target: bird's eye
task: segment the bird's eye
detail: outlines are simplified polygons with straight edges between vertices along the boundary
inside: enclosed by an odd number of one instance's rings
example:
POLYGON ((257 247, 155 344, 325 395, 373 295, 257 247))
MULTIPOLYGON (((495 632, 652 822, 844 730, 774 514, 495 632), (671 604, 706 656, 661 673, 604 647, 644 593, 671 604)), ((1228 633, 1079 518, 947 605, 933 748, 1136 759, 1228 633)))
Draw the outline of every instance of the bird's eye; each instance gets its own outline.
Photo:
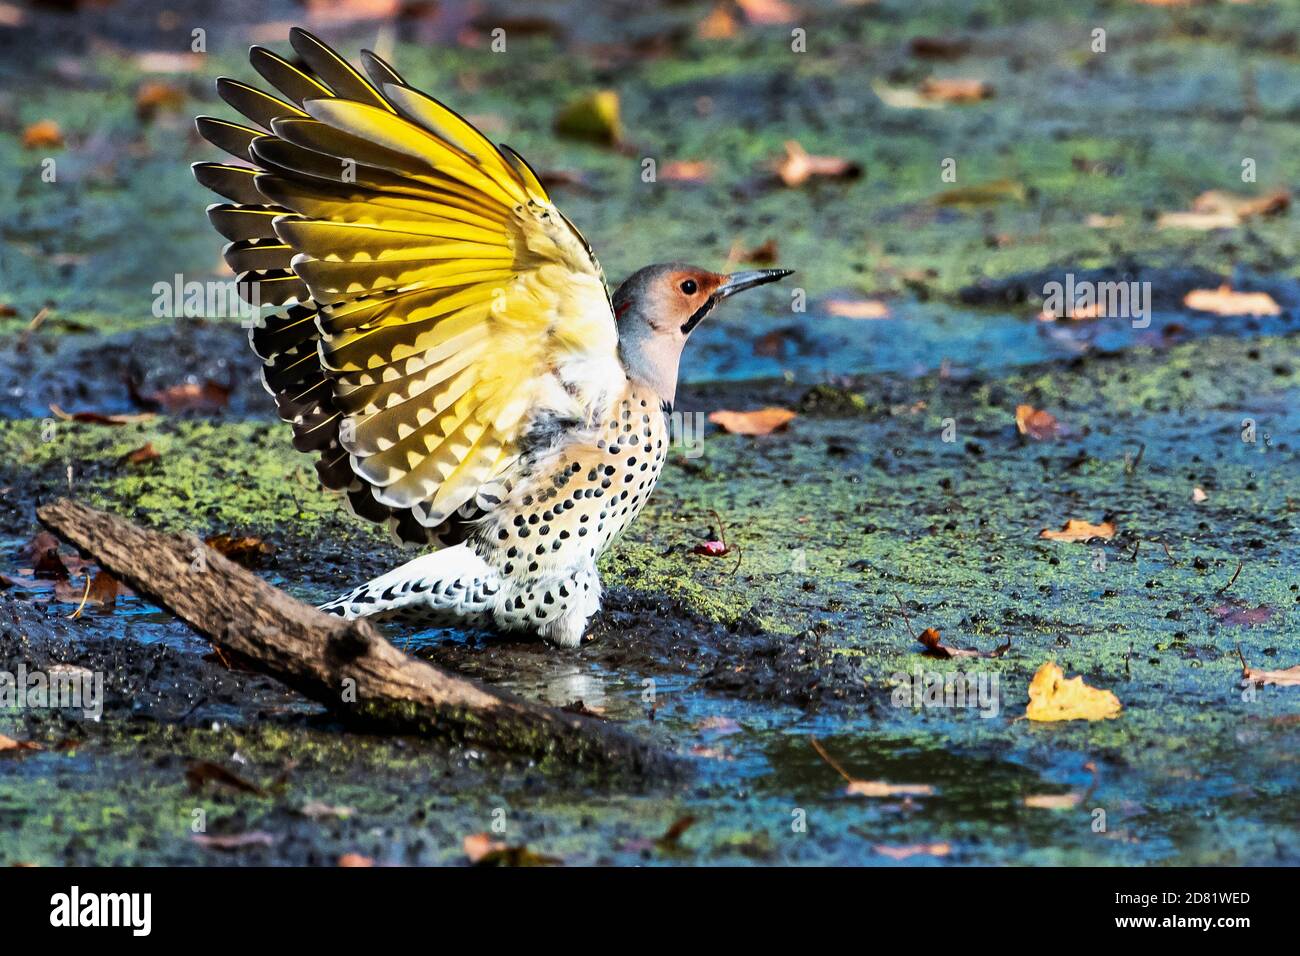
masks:
POLYGON ((693 279, 686 279, 679 285, 682 292, 688 295, 694 295, 697 291, 698 287, 696 281, 693 279))

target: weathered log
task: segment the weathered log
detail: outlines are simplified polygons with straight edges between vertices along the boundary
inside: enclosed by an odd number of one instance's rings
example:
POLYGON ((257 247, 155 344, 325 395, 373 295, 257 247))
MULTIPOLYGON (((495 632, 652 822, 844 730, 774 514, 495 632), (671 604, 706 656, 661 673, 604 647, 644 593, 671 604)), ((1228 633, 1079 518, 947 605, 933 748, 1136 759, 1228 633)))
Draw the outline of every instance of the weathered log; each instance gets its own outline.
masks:
POLYGON ((366 620, 345 621, 297 600, 211 549, 195 536, 150 531, 78 502, 62 499, 38 509, 39 520, 51 531, 91 556, 108 572, 179 617, 200 634, 310 698, 324 704, 346 721, 372 729, 439 737, 536 758, 554 757, 571 764, 617 766, 637 772, 664 767, 665 759, 644 742, 596 720, 530 702, 452 674, 407 655, 387 641, 366 620))

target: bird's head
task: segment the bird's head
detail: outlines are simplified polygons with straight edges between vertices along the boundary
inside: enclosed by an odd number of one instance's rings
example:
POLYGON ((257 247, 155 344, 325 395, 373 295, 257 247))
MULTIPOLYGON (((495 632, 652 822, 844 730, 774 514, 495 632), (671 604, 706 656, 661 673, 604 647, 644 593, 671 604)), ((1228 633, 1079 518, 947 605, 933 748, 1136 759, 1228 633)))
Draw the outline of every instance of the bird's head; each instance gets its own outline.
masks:
POLYGON ((692 331, 722 301, 735 293, 783 278, 794 270, 768 269, 740 272, 726 275, 679 263, 649 265, 633 274, 620 285, 612 299, 617 320, 620 354, 630 377, 649 386, 664 400, 673 403, 681 353, 692 331))

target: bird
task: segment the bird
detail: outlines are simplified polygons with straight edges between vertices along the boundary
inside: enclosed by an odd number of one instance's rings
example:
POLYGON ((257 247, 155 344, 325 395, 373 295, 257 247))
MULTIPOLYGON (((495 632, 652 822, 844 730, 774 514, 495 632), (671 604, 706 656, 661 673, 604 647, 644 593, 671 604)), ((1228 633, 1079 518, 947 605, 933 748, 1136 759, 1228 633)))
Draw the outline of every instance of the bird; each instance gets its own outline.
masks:
POLYGON ((335 616, 448 626, 471 624, 529 633, 561 647, 578 647, 602 601, 597 562, 643 509, 667 459, 682 348, 703 319, 731 295, 790 275, 788 268, 720 273, 674 261, 645 266, 611 293, 590 244, 552 201, 535 170, 508 145, 495 145, 463 116, 410 84, 373 51, 361 51, 363 73, 314 35, 298 27, 290 30, 291 59, 254 45, 249 62, 274 93, 226 76, 216 79, 217 93, 244 121, 200 116, 198 134, 235 160, 192 164, 196 180, 226 200, 206 208, 242 296, 262 308, 248 335, 280 418, 292 425, 294 448, 316 456, 318 478, 357 516, 386 526, 394 540, 428 552, 320 606, 335 616))

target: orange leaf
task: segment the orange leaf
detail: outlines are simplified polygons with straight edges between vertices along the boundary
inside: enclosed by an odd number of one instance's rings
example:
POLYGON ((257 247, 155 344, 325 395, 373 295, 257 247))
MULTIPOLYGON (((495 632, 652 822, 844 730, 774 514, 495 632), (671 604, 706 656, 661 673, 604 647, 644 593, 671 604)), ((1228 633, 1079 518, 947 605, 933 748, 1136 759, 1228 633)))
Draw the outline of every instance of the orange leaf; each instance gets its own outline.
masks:
POLYGON ((64 144, 64 139, 59 125, 54 120, 42 120, 27 126, 22 135, 22 142, 24 147, 29 149, 48 148, 61 148, 64 144))
POLYGON ((716 4, 707 16, 697 25, 697 35, 702 39, 725 39, 733 37, 737 33, 738 25, 729 5, 723 1, 716 4))
POLYGON ((879 854, 895 860, 902 860, 917 855, 946 856, 951 852, 951 845, 945 842, 939 843, 920 844, 904 846, 891 846, 879 844, 872 845, 873 851, 879 854))
POLYGON ((737 411, 721 410, 710 413, 708 420, 732 434, 753 435, 766 435, 783 428, 796 417, 796 413, 787 409, 776 407, 770 407, 753 411, 737 411))
POLYGON ((1058 531, 1045 529, 1041 531, 1039 537, 1044 539, 1071 542, 1084 542, 1094 538, 1109 539, 1114 536, 1116 529, 1114 523, 1110 521, 1104 521, 1100 524, 1095 525, 1085 521, 1069 518, 1063 528, 1058 531))
POLYGON ((1034 409, 1031 405, 1023 404, 1017 406, 1015 415, 1017 428, 1020 434, 1026 435, 1035 440, 1041 441, 1057 438, 1062 434, 1062 427, 1056 418, 1045 410, 1034 409))
POLYGON ((1278 315, 1281 311, 1280 307, 1267 292, 1241 292, 1232 290, 1226 283, 1216 290, 1191 290, 1184 296, 1184 304, 1191 309, 1227 316, 1254 315, 1278 315))
POLYGON ((775 165, 777 175, 787 187, 798 187, 814 177, 839 178, 853 178, 861 174, 861 167, 857 163, 837 157, 818 156, 807 153, 797 141, 791 140, 784 143, 785 155, 775 165))
POLYGON ((337 866, 344 868, 361 868, 372 867, 376 864, 373 859, 358 853, 346 853, 340 856, 337 861, 337 866))
POLYGON ((701 160, 693 161, 680 160, 670 162, 661 167, 658 175, 664 180, 699 184, 706 183, 713 175, 713 166, 710 162, 701 160))
POLYGON ((990 98, 995 94, 992 86, 983 80, 973 79, 949 79, 931 78, 922 82, 918 89, 919 94, 926 99, 937 102, 952 103, 963 103, 976 102, 990 98))
POLYGON ((1120 714, 1121 704, 1113 692, 1087 686, 1081 676, 1066 680, 1063 670, 1050 660, 1039 667, 1033 678, 1028 691, 1030 700, 1025 715, 1029 720, 1051 722, 1081 719, 1090 721, 1113 718, 1120 714))
POLYGON ((879 300, 865 299, 857 300, 833 299, 826 302, 827 313, 834 316, 862 320, 871 320, 886 319, 890 317, 890 311, 886 303, 879 300))
POLYGON ((783 0, 736 0, 737 5, 741 8, 748 22, 758 25, 765 25, 784 24, 794 22, 798 14, 797 10, 783 0))

